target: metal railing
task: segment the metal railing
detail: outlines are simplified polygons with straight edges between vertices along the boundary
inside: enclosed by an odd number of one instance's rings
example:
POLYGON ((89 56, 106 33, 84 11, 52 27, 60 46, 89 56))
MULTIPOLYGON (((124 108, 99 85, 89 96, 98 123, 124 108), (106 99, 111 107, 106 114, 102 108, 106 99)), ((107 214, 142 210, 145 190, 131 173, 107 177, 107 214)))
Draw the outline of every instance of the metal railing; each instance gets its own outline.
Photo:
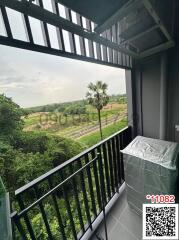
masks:
POLYGON ((15 193, 19 208, 16 212, 12 213, 11 217, 14 228, 13 234, 15 239, 61 239, 65 240, 74 239, 76 240, 82 238, 89 229, 93 230, 93 223, 102 211, 105 219, 105 207, 119 189, 124 180, 123 160, 120 152, 131 140, 131 128, 127 127, 78 155, 55 168, 31 182, 16 191, 15 193))
POLYGON ((46 1, 48 0, 37 0, 31 1, 25 0, 21 1, 13 0, 0 0, 0 15, 2 15, 2 25, 6 32, 0 32, 0 44, 1 44, 44 53, 87 61, 128 69, 132 69, 132 58, 128 55, 133 53, 128 49, 120 45, 121 39, 119 35, 121 31, 121 27, 119 23, 114 24, 111 28, 105 31, 100 35, 94 31, 95 23, 80 14, 61 4, 56 0, 46 1), (13 29, 12 24, 11 16, 8 9, 12 9, 15 13, 14 16, 17 23, 21 28, 13 29), (40 25, 36 32, 34 29, 34 25, 37 29, 37 26, 32 19, 35 19, 40 25))

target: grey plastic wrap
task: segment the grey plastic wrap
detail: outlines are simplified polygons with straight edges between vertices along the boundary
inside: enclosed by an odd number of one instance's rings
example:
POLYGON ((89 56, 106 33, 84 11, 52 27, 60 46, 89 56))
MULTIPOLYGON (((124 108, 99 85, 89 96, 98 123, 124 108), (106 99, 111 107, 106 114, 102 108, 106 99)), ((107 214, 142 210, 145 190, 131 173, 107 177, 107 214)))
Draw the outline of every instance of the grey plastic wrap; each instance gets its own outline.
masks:
POLYGON ((11 240, 12 238, 11 224, 10 215, 10 208, 9 193, 6 193, 6 190, 1 178, 0 176, 0 240, 11 240))
POLYGON ((129 203, 141 214, 142 208, 142 204, 146 202, 146 195, 175 194, 176 192, 176 182, 178 175, 177 167, 176 166, 178 158, 179 148, 178 144, 170 142, 159 140, 138 136, 123 150, 121 151, 123 154, 125 175, 125 179, 127 191, 127 198, 129 203))
POLYGON ((10 210, 9 199, 9 195, 8 193, 4 193, 0 195, 0 240, 12 240, 12 233, 10 217, 10 210))

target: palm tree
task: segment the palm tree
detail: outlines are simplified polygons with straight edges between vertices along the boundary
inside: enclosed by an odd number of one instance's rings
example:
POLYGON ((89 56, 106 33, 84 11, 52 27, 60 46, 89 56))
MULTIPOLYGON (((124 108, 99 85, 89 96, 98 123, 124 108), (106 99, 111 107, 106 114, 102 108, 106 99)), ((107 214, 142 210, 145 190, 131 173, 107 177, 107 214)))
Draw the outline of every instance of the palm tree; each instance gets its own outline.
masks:
POLYGON ((104 106, 106 106, 109 100, 109 98, 106 92, 108 87, 106 83, 102 83, 102 81, 97 81, 96 84, 90 83, 88 86, 89 91, 86 93, 86 97, 88 101, 88 103, 97 109, 98 115, 99 124, 101 140, 102 140, 102 133, 101 116, 101 110, 102 110, 104 106))

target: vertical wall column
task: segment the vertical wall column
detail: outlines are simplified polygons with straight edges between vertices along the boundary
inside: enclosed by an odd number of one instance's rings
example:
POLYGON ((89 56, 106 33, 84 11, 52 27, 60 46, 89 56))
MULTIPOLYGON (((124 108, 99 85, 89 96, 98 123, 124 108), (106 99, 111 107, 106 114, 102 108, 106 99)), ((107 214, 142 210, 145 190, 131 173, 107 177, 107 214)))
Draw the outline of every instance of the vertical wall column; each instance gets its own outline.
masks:
POLYGON ((167 54, 165 51, 161 56, 161 67, 160 84, 160 124, 159 135, 160 139, 165 140, 166 138, 167 126, 166 122, 167 124, 167 54))
POLYGON ((128 125, 132 127, 132 132, 133 138, 136 134, 136 124, 135 109, 134 92, 134 88, 132 78, 132 72, 131 70, 127 70, 125 71, 126 79, 126 87, 127 99, 128 105, 127 103, 128 117, 128 125))
POLYGON ((136 121, 136 129, 137 135, 139 135, 143 136, 143 79, 142 70, 142 66, 143 65, 139 64, 138 65, 135 69, 135 93, 136 111, 135 117, 136 121))

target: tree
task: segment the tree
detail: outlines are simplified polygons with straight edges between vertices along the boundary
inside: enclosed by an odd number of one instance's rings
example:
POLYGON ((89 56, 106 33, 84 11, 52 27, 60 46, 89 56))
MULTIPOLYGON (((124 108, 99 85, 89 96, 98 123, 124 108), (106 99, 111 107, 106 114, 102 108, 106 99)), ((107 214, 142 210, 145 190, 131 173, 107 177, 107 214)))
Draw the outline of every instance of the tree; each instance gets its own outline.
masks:
POLYGON ((23 124, 21 117, 23 114, 23 112, 21 108, 15 103, 10 99, 12 98, 7 98, 5 95, 1 94, 0 97, 0 129, 1 129, 0 133, 0 137, 3 138, 9 139, 13 137, 18 131, 22 130, 23 124))
POLYGON ((84 150, 83 146, 79 143, 74 141, 70 139, 66 139, 62 137, 56 136, 47 135, 44 133, 22 132, 21 134, 17 134, 13 139, 13 141, 5 142, 0 139, 0 176, 2 176, 3 181, 12 198, 13 198, 15 190, 20 187, 36 178, 45 173, 51 169, 63 163, 67 160, 73 157, 78 154, 84 150))
POLYGON ((81 114, 85 114, 86 112, 86 106, 83 104, 72 104, 66 108, 64 112, 65 115, 70 115, 81 114))
POLYGON ((126 104, 127 102, 127 97, 125 96, 121 96, 118 100, 119 104, 126 104))
POLYGON ((106 106, 109 101, 109 97, 106 92, 108 87, 107 84, 103 83, 101 82, 103 81, 97 81, 96 84, 90 83, 88 86, 89 91, 87 92, 86 97, 88 101, 88 103, 97 109, 98 115, 99 124, 100 132, 101 140, 102 138, 102 133, 101 116, 101 110, 102 110, 104 106, 106 106))

